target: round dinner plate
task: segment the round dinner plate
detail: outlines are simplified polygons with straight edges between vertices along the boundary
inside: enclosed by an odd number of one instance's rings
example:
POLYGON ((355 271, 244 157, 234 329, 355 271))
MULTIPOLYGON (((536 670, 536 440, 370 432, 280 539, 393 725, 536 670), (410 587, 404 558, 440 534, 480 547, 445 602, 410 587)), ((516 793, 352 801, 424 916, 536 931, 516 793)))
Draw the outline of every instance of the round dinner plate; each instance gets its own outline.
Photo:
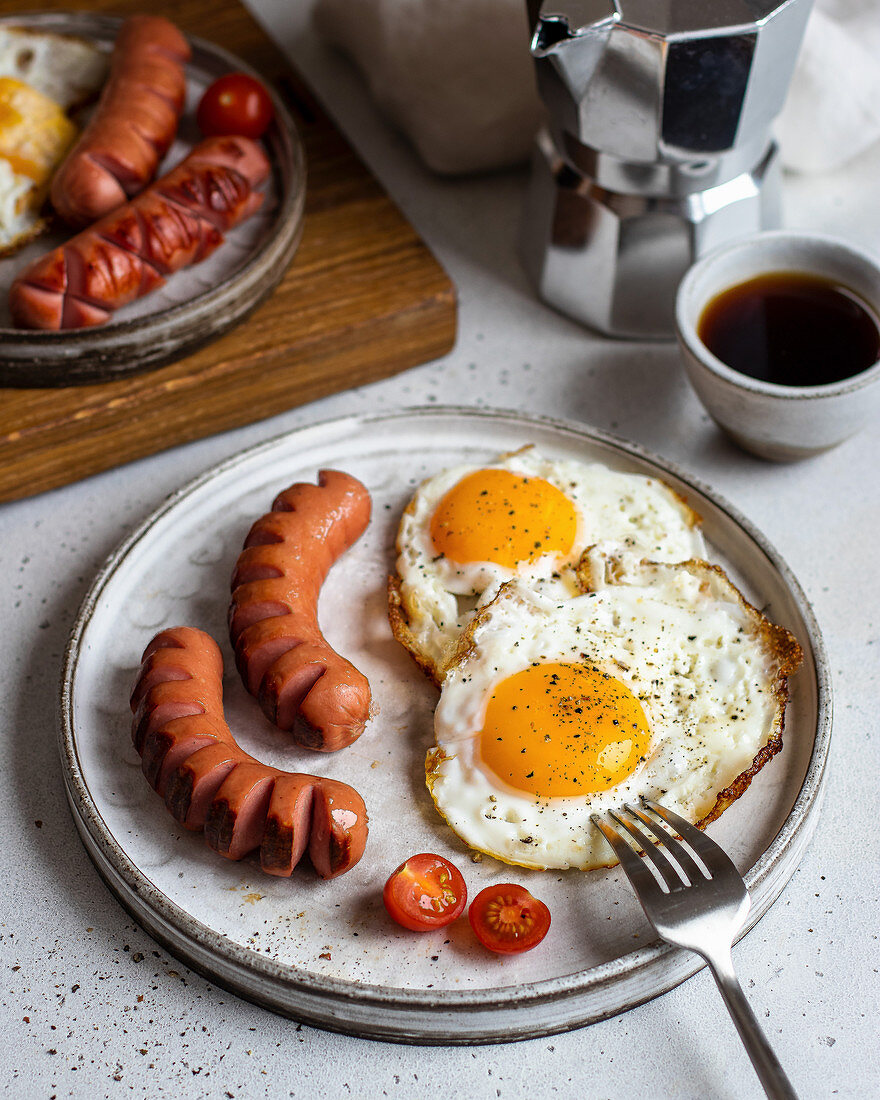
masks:
MULTIPOLYGON (((241 321, 270 294, 283 276, 298 246, 303 224, 305 193, 305 156, 293 119, 269 85, 275 112, 274 121, 262 140, 271 160, 271 176, 261 189, 266 199, 255 215, 225 234, 225 242, 204 262, 184 268, 169 277, 165 286, 117 311, 105 325, 82 329, 35 331, 12 327, 7 301, 10 285, 22 268, 74 235, 60 228, 45 234, 12 256, 0 259, 0 385, 22 387, 64 386, 114 380, 172 362, 212 341, 241 321)), ((260 76, 236 56, 208 42, 188 34, 193 56, 187 66, 187 101, 175 141, 159 168, 160 175, 182 159, 201 138, 195 123, 195 110, 204 91, 217 77, 233 70, 260 76)), ((121 18, 87 13, 42 13, 0 17, 0 25, 78 36, 110 50, 122 22, 121 18)))
POLYGON ((140 923, 171 951, 214 981, 279 1012, 319 1026, 363 1036, 422 1043, 467 1043, 511 1040, 566 1030, 618 1013, 673 987, 703 965, 695 956, 657 942, 620 871, 535 872, 472 856, 437 815, 425 786, 424 769, 437 693, 391 636, 384 593, 400 514, 419 481, 455 463, 480 463, 531 442, 549 455, 662 477, 701 514, 712 560, 721 561, 752 602, 794 633, 804 650, 805 663, 792 680, 784 749, 758 775, 749 789, 710 829, 743 872, 752 895, 751 928, 782 891, 809 841, 819 810, 831 729, 830 683, 822 640, 805 595, 779 555, 743 517, 706 487, 635 446, 572 423, 500 411, 435 407, 344 418, 308 426, 243 452, 172 495, 108 560, 80 609, 67 651, 61 698, 61 753, 69 799, 82 840, 111 889, 140 923), (207 848, 201 836, 178 827, 143 777, 130 737, 128 699, 146 642, 159 630, 174 625, 192 625, 210 631, 224 650, 226 717, 246 751, 275 766, 333 777, 350 783, 364 796, 370 815, 370 838, 362 862, 341 878, 323 882, 303 866, 289 879, 266 876, 252 858, 232 864, 207 848), (281 489, 328 466, 361 478, 373 497, 373 517, 367 532, 333 567, 320 597, 320 620, 328 640, 368 675, 379 711, 357 743, 335 754, 309 753, 268 723, 235 674, 225 623, 231 571, 248 529, 281 489), (413 934, 392 923, 383 909, 380 890, 391 870, 419 850, 444 854, 463 870, 471 897, 492 881, 521 881, 552 910, 552 930, 540 947, 519 956, 493 956, 476 942, 464 918, 437 932, 413 934))

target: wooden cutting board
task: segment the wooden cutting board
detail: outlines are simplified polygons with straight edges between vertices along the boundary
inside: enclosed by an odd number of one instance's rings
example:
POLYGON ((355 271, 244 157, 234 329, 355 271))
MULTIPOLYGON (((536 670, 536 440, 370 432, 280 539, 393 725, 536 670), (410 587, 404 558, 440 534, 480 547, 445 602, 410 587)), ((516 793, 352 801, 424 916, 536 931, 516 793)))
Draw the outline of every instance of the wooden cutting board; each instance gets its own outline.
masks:
MULTIPOLYGON (((170 366, 114 382, 49 389, 0 388, 0 501, 15 499, 53 488, 172 446, 267 417, 335 392, 386 377, 449 351, 456 333, 455 289, 433 255, 313 99, 265 32, 237 0, 126 0, 40 2, 39 9, 88 10, 122 15, 140 10, 168 15, 182 28, 229 49, 259 70, 281 92, 301 131, 309 164, 304 235, 293 262, 273 295, 243 323, 212 344, 170 366)), ((0 0, 0 15, 27 10, 21 0, 0 0)))

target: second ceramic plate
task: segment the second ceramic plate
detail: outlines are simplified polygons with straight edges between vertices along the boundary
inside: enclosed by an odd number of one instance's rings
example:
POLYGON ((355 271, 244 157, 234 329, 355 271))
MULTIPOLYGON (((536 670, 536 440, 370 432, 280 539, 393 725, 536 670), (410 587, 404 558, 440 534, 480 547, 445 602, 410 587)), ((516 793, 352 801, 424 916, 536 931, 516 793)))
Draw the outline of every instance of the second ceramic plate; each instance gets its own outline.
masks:
POLYGON ((293 432, 233 458, 174 495, 119 549, 96 580, 78 618, 68 651, 62 701, 62 757, 74 818, 89 852, 116 895, 155 937, 204 974, 247 997, 304 1021, 361 1035, 423 1043, 510 1040, 571 1028, 624 1010, 672 987, 701 966, 696 957, 657 943, 625 881, 617 872, 531 872, 486 859, 478 863, 438 817, 425 787, 424 770, 437 694, 390 635, 385 606, 385 578, 393 567, 395 533, 401 512, 419 480, 462 461, 479 463, 529 442, 551 455, 663 477, 701 514, 713 558, 724 563, 752 601, 798 636, 806 661, 792 681, 784 750, 759 775, 748 791, 711 829, 745 875, 753 897, 749 928, 765 913, 793 872, 816 823, 830 738, 830 687, 820 633, 797 582, 760 533, 712 492, 637 448, 573 424, 484 410, 436 409, 334 420, 293 432), (344 877, 325 883, 304 867, 287 880, 263 875, 256 862, 227 863, 175 823, 144 779, 129 734, 128 698, 144 646, 156 631, 176 623, 202 627, 220 641, 228 671, 224 685, 229 723, 247 751, 278 767, 332 776, 357 787, 370 812, 370 838, 364 859, 344 877), (321 595, 320 616, 327 638, 369 676, 379 713, 356 744, 330 757, 298 748, 264 719, 235 674, 225 626, 229 577, 247 530, 282 488, 297 480, 313 480, 321 467, 342 468, 364 481, 374 500, 369 532, 335 565, 321 595), (418 851, 438 851, 461 867, 472 895, 490 882, 520 880, 551 907, 552 932, 539 948, 518 957, 493 956, 476 944, 464 919, 435 934, 407 934, 386 917, 380 896, 385 878, 404 858, 418 851))
MULTIPOLYGON (((164 287, 121 309, 105 325, 85 329, 44 332, 13 328, 5 299, 15 275, 33 260, 72 236, 61 229, 37 240, 12 257, 0 259, 0 385, 32 387, 63 386, 112 380, 171 362, 217 338, 248 315, 277 286, 294 254, 302 232, 305 191, 305 157, 294 123, 278 97, 272 93, 276 117, 263 141, 273 165, 261 209, 252 217, 228 233, 224 244, 204 262, 175 272, 164 287)), ((257 75, 240 59, 208 42, 189 36, 193 56, 187 66, 187 104, 176 140, 159 169, 162 174, 183 158, 200 137, 195 122, 195 109, 206 87, 221 74, 238 70, 257 75)), ((85 38, 108 50, 112 47, 122 19, 86 13, 40 13, 2 18, 4 24, 85 38)))

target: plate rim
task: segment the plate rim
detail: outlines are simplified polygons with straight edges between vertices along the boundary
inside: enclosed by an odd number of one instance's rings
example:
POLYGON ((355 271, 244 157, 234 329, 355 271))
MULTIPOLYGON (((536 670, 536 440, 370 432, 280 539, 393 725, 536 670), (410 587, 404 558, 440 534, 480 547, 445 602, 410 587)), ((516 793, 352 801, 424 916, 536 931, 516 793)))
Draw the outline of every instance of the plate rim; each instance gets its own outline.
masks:
MULTIPOLYGON (((144 363, 141 358, 117 368, 77 366, 78 357, 109 355, 121 345, 124 352, 135 353, 135 342, 150 336, 169 341, 184 324, 219 313, 226 304, 243 299, 242 309, 224 327, 214 328, 201 343, 211 342, 243 320, 280 282, 298 246, 303 226, 307 176, 305 149, 295 121, 274 87, 250 64, 227 49, 197 35, 185 33, 195 56, 203 52, 227 66, 230 71, 242 71, 262 81, 272 100, 275 116, 270 135, 275 158, 281 153, 289 161, 291 181, 281 192, 272 230, 261 249, 254 251, 230 277, 190 299, 170 305, 155 313, 116 322, 111 325, 56 331, 31 330, 12 326, 0 326, 0 385, 15 387, 67 385, 126 378, 184 357, 198 346, 191 335, 161 358, 144 363), (274 275, 265 285, 259 282, 265 269, 274 275), (39 358, 31 362, 25 360, 29 350, 39 358)), ((50 31, 90 38, 90 27, 117 31, 127 17, 80 10, 40 11, 0 16, 0 26, 44 27, 50 31), (72 24, 64 31, 56 28, 72 24)))
MULTIPOLYGON (((191 916, 154 885, 131 861, 102 819, 79 767, 73 719, 74 684, 81 642, 104 589, 127 556, 162 517, 213 480, 294 438, 323 433, 388 428, 390 422, 426 418, 506 421, 521 428, 536 427, 604 446, 656 468, 658 475, 668 474, 707 498, 751 538, 781 576, 803 618, 816 679, 816 731, 804 781, 778 833, 744 876, 750 891, 765 881, 773 883, 766 898, 752 909, 741 936, 749 932, 777 898, 796 868, 812 834, 824 790, 832 724, 832 686, 826 649, 812 606, 791 570, 763 533, 719 493, 675 464, 633 442, 573 420, 493 407, 423 405, 346 415, 310 421, 241 450, 212 465, 169 494, 108 556, 81 602, 65 648, 59 700, 59 747, 68 799, 84 844, 110 887, 131 913, 130 898, 124 900, 102 870, 99 860, 105 861, 141 904, 176 934, 168 945, 198 970, 201 965, 186 954, 186 937, 223 963, 312 998, 356 1003, 361 1008, 397 1009, 405 1013, 430 1015, 444 1009, 452 1013, 506 1011, 589 994, 609 982, 621 982, 664 962, 676 975, 671 983, 614 1010, 549 1028, 531 1027, 521 1033, 418 1036, 376 1028, 337 1027, 323 1018, 309 1019, 318 1026, 379 1038, 425 1043, 488 1042, 550 1034, 622 1012, 671 988, 702 967, 703 962, 658 940, 601 964, 566 975, 503 987, 462 990, 425 990, 384 986, 314 974, 271 960, 230 941, 191 916), (789 859, 778 882, 772 876, 786 854, 789 859)), ((309 1020, 307 1013, 272 1002, 272 1009, 309 1020)), ((233 981, 234 992, 253 1000, 262 997, 233 981)), ((224 981, 201 966, 209 978, 224 981)))

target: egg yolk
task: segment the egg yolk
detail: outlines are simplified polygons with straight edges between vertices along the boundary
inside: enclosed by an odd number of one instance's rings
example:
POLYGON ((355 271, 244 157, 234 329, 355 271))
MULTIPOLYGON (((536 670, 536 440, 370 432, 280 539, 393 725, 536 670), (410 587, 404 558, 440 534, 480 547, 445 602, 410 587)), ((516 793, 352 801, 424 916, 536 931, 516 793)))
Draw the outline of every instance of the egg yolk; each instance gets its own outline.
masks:
POLYGON ((0 77, 0 157, 8 161, 13 171, 38 183, 46 181, 64 155, 78 133, 77 128, 67 117, 59 105, 39 91, 20 81, 7 77, 0 77))
POLYGON ((477 471, 461 479, 440 501, 432 517, 430 530, 432 541, 437 552, 460 564, 489 561, 514 570, 519 563, 531 563, 546 554, 565 555, 571 551, 577 531, 577 514, 571 501, 557 488, 542 478, 519 475, 507 470, 494 468, 477 471))
POLYGON ((536 664, 505 679, 496 687, 488 703, 483 727, 478 737, 482 762, 508 785, 523 792, 544 797, 583 795, 607 790, 626 779, 646 755, 651 735, 641 704, 625 684, 606 673, 585 666, 560 663, 536 664))

